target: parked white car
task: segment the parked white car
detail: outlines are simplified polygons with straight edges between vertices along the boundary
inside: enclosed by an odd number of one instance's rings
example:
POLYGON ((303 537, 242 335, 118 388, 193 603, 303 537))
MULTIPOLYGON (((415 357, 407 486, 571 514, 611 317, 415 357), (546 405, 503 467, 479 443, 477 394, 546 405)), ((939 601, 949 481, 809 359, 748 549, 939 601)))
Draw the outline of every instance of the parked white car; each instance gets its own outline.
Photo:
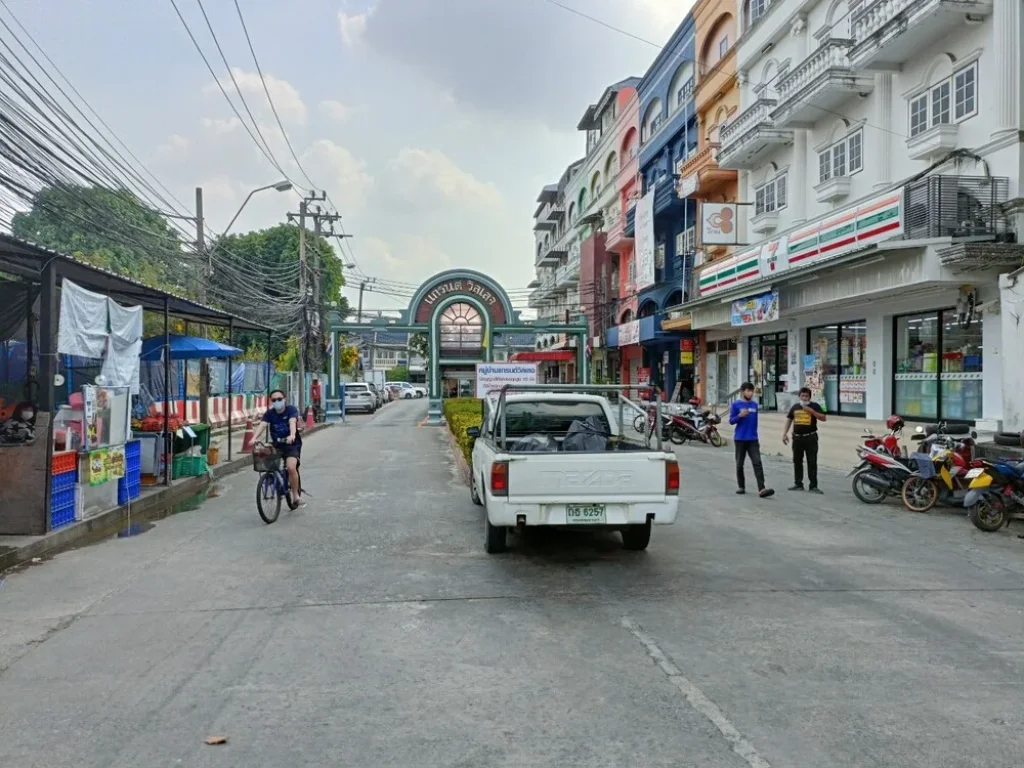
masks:
POLYGON ((411 399, 424 397, 428 394, 426 388, 420 385, 415 385, 408 382, 395 382, 398 386, 402 388, 402 399, 411 399))
POLYGON ((345 384, 345 399, 344 408, 346 413, 351 412, 358 412, 373 413, 378 409, 378 404, 376 396, 369 384, 362 382, 351 382, 345 384))
POLYGON ((681 474, 675 455, 658 441, 654 447, 644 442, 630 442, 624 438, 619 406, 613 407, 602 393, 609 387, 577 387, 578 392, 553 392, 538 384, 516 388, 528 391, 509 393, 483 402, 483 426, 469 428, 467 432, 475 440, 472 452, 471 495, 474 503, 485 506, 485 552, 496 553, 506 550, 508 530, 531 526, 580 527, 620 530, 626 550, 644 550, 649 544, 652 525, 671 525, 676 521, 681 474))

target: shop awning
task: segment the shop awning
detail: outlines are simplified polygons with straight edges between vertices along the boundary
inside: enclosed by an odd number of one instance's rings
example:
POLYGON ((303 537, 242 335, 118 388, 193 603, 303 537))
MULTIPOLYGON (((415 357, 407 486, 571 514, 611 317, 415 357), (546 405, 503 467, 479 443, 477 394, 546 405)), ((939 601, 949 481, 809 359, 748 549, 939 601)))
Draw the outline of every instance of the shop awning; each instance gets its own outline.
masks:
MULTIPOLYGON (((186 360, 224 358, 233 357, 242 353, 240 349, 208 339, 198 337, 170 335, 170 360, 186 360)), ((144 339, 140 359, 144 361, 156 361, 161 360, 165 339, 162 335, 144 339)))
POLYGON ((543 350, 541 351, 518 352, 511 355, 511 361, 516 362, 570 362, 576 360, 576 353, 571 350, 543 350))

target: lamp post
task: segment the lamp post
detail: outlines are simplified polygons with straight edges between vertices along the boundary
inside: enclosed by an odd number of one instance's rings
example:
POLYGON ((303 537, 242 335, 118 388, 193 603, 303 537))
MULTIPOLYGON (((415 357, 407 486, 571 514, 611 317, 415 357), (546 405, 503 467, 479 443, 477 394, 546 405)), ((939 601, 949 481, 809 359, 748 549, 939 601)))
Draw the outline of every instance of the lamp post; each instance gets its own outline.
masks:
MULTIPOLYGON (((207 255, 207 277, 213 274, 212 258, 223 239, 228 233, 253 196, 260 192, 272 189, 279 192, 288 192, 294 187, 291 181, 283 180, 273 184, 262 186, 251 190, 214 245, 207 255)), ((202 243, 204 224, 202 210, 202 188, 198 186, 196 190, 197 208, 197 240, 202 243)))

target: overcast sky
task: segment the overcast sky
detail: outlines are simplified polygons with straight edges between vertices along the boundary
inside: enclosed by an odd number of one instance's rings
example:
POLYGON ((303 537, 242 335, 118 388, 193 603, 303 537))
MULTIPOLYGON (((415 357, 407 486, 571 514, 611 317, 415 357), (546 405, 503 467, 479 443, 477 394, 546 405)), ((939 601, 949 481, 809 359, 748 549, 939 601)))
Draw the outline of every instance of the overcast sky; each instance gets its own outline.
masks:
MULTIPOLYGON (((584 138, 574 129, 580 116, 610 82, 645 72, 658 49, 564 10, 548 0, 240 0, 249 31, 281 119, 307 173, 340 207, 358 264, 367 274, 415 283, 446 267, 470 267, 492 275, 510 289, 523 288, 533 276, 531 215, 540 186, 556 181, 566 164, 583 153, 584 138)), ((5 0, 42 47, 139 158, 191 209, 196 184, 205 189, 206 213, 214 230, 223 229, 250 189, 276 181, 282 176, 259 151, 228 105, 167 0, 5 0)), ((205 0, 206 9, 238 82, 275 157, 291 177, 305 185, 271 113, 231 0, 205 0)), ((666 41, 693 0, 559 0, 572 7, 658 44, 666 41)), ((298 206, 295 194, 267 192, 255 197, 234 227, 236 231, 275 225, 298 206)), ((176 0, 229 94, 237 96, 194 0, 176 0)), ((368 308, 404 305, 393 297, 367 296, 368 308)))

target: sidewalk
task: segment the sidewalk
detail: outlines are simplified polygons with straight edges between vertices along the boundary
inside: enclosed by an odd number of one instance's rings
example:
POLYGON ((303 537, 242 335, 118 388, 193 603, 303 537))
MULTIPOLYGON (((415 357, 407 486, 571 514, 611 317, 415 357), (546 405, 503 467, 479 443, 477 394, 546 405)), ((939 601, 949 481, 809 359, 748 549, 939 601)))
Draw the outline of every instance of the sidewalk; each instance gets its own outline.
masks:
MULTIPOLYGON (((217 479, 251 466, 252 456, 240 453, 245 430, 241 427, 232 430, 232 460, 228 462, 227 431, 212 434, 213 441, 221 443, 220 462, 202 476, 179 478, 169 485, 145 486, 139 499, 128 505, 111 509, 42 536, 0 536, 0 575, 7 569, 43 556, 111 536, 124 528, 130 515, 133 522, 140 522, 148 518, 159 517, 162 512, 199 496, 217 479)), ((316 425, 304 433, 307 437, 332 425, 324 423, 316 425)))

